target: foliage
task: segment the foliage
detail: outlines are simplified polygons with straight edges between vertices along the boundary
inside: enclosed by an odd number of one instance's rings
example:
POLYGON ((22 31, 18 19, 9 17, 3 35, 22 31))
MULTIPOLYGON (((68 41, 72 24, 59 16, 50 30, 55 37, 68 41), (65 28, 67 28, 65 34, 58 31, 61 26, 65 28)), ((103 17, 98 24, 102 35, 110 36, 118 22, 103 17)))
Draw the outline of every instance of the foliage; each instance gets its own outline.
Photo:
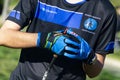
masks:
POLYGON ((3 4, 3 0, 0 0, 0 4, 3 4))
POLYGON ((118 6, 120 6, 120 0, 110 0, 115 7, 118 6))
POLYGON ((120 31, 117 33, 117 37, 120 38, 120 31))
POLYGON ((120 61, 120 49, 117 49, 115 48, 114 54, 111 54, 107 56, 109 57, 120 61))
POLYGON ((16 6, 19 0, 11 0, 10 5, 11 8, 14 8, 15 6, 15 4, 16 6))

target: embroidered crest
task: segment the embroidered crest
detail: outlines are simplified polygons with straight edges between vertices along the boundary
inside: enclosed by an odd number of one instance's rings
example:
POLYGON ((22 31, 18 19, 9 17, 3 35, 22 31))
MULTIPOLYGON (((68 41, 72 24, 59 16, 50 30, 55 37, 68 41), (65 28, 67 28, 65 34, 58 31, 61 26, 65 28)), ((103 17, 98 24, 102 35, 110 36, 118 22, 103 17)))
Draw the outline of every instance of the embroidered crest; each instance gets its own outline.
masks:
POLYGON ((84 23, 85 30, 86 29, 92 31, 96 30, 98 24, 96 20, 92 18, 88 18, 84 23))

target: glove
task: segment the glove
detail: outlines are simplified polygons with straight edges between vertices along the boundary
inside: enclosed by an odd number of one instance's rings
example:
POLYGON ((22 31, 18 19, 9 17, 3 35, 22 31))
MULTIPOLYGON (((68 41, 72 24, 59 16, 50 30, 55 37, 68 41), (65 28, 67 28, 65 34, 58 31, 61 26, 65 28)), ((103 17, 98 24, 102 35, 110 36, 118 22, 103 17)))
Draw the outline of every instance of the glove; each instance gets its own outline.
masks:
POLYGON ((95 62, 96 57, 94 52, 89 45, 84 39, 74 32, 72 30, 68 29, 67 28, 66 33, 67 35, 72 36, 72 38, 76 43, 76 45, 74 45, 78 48, 74 49, 69 49, 71 48, 67 46, 66 49, 67 50, 71 50, 75 53, 70 54, 72 53, 67 53, 65 52, 64 56, 74 59, 77 59, 82 60, 86 63, 89 64, 93 64, 94 60, 95 62), (77 39, 77 43, 76 40, 73 39, 77 39))
POLYGON ((39 47, 43 47, 48 49, 59 55, 61 55, 67 52, 69 52, 67 53, 72 52, 70 51, 75 49, 72 47, 77 44, 76 42, 71 40, 69 37, 69 36, 66 35, 62 32, 64 31, 53 31, 55 32, 47 33, 38 33, 37 46, 39 47), (66 50, 67 48, 65 47, 69 47, 71 49, 66 50), (71 45, 73 46, 69 46, 70 45, 71 45))

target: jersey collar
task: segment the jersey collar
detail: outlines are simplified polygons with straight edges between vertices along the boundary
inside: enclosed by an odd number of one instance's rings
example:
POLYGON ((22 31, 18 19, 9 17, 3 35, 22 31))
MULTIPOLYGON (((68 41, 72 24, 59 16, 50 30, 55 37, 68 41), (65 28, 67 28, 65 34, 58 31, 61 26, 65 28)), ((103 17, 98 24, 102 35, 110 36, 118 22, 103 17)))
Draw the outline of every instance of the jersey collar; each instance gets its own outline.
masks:
POLYGON ((66 0, 64 1, 70 4, 81 4, 87 1, 88 0, 66 0))

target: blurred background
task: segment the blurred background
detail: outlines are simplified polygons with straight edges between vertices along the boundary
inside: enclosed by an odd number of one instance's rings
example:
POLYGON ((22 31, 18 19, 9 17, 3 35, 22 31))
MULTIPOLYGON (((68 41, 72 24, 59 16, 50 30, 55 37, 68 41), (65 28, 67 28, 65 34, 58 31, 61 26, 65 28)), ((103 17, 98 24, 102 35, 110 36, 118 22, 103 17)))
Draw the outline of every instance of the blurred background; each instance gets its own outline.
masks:
MULTIPOLYGON (((105 61, 105 65, 102 71, 98 77, 91 79, 87 77, 87 80, 120 80, 120 0, 110 0, 113 5, 115 8, 117 13, 118 19, 117 29, 116 36, 115 51, 115 53, 113 54, 108 55, 105 61)), ((0 47, 0 80, 9 80, 10 73, 11 73, 18 63, 20 52, 22 50, 18 49, 13 49, 1 46, 0 47)), ((20 0, 0 0, 0 28, 1 26, 8 14, 14 7, 18 2, 20 0)))

